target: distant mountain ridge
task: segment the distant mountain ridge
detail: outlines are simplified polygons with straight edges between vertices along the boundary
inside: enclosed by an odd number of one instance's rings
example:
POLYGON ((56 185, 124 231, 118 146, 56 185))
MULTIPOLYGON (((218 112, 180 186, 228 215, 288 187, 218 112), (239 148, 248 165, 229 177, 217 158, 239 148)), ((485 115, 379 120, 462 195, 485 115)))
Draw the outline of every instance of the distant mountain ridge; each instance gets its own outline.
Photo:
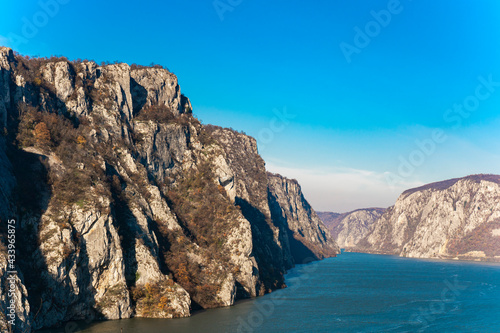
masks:
POLYGON ((431 183, 404 191, 399 197, 394 205, 386 209, 377 208, 361 209, 346 213, 320 212, 316 213, 323 221, 340 247, 350 251, 373 253, 392 254, 408 257, 496 261, 500 261, 500 175, 486 174, 478 174, 431 183))
POLYGON ((484 181, 488 181, 500 184, 500 175, 486 174, 479 174, 475 175, 470 175, 465 177, 459 178, 455 178, 431 183, 418 187, 406 190, 401 195, 409 195, 415 192, 420 191, 427 190, 425 189, 443 190, 447 189, 452 186, 459 181, 465 178, 471 181, 477 182, 484 181))
POLYGON ((387 209, 385 213, 377 220, 372 231, 357 244, 355 251, 394 254, 407 257, 424 258, 457 259, 500 261, 500 175, 479 174, 429 184, 402 192, 395 205, 387 209))
POLYGON ((385 210, 384 208, 364 208, 345 213, 323 212, 317 212, 318 216, 320 217, 331 233, 332 236, 336 241, 340 248, 350 249, 355 247, 359 241, 367 235, 373 228, 375 223, 385 210))

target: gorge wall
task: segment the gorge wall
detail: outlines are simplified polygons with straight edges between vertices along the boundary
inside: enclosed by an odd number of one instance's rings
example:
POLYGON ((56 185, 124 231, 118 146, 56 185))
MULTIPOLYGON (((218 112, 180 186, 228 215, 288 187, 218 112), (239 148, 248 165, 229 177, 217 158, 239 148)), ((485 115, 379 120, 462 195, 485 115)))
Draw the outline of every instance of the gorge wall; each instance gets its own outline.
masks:
POLYGON ((8 221, 16 220, 15 298, 16 320, 13 330, 21 332, 60 325, 68 321, 87 319, 113 319, 139 317, 166 318, 189 316, 193 309, 227 306, 242 298, 262 295, 284 286, 284 272, 296 264, 336 255, 338 247, 304 197, 296 181, 266 172, 265 163, 259 155, 255 139, 229 129, 202 125, 193 115, 189 99, 181 94, 176 76, 164 68, 121 64, 98 65, 91 61, 69 61, 65 58, 31 59, 13 53, 11 49, 1 47, 0 52, 0 215, 1 222, 0 273, 1 292, 0 297, 0 330, 7 329, 9 318, 5 316, 11 297, 7 294, 9 270, 7 266, 8 221))
POLYGON ((458 259, 500 261, 500 176, 494 175, 474 175, 471 176, 434 183, 406 191, 399 197, 395 205, 389 208, 376 222, 372 231, 358 243, 355 251, 392 254, 408 257, 423 258, 458 259))
POLYGON ((340 214, 331 212, 318 212, 318 215, 330 231, 332 236, 335 240, 339 247, 348 250, 355 248, 360 240, 373 230, 377 221, 384 212, 386 210, 382 208, 367 208, 365 209, 360 209, 345 213, 340 214))

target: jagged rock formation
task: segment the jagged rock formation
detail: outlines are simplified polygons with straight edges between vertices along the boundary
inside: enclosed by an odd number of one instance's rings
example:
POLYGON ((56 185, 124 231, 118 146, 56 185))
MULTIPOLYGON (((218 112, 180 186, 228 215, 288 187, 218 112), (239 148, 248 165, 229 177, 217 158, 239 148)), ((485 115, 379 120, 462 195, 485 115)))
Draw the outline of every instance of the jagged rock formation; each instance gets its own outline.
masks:
MULTIPOLYGON (((304 248, 313 260, 336 254, 337 248, 304 198, 296 182, 267 174, 254 139, 228 129, 202 125, 193 115, 190 102, 180 91, 176 77, 166 69, 116 64, 99 66, 92 61, 70 62, 64 58, 32 59, 16 55, 9 48, 0 48, 0 125, 3 135, 0 139, 0 209, 2 244, 6 243, 6 221, 14 216, 18 222, 17 233, 23 235, 23 246, 17 246, 18 296, 16 306, 19 324, 13 329, 23 331, 59 325, 67 321, 93 318, 116 319, 134 316, 165 318, 189 316, 192 309, 232 305, 237 298, 261 295, 284 286, 283 276, 287 269, 304 259, 304 248)), ((7 307, 5 283, 6 267, 0 265, 0 308, 7 307)), ((6 325, 6 318, 0 318, 2 330, 6 325)), ((5 257, 6 249, 1 246, 0 256, 5 257)))
POLYGON ((357 251, 393 254, 407 257, 426 258, 461 259, 468 259, 500 261, 500 176, 492 175, 474 175, 430 184, 404 192, 398 199, 395 205, 389 208, 376 223, 375 227, 371 233, 358 243, 357 251))
POLYGON ((348 250, 356 247, 357 243, 373 230, 376 222, 384 212, 385 208, 368 208, 364 209, 359 209, 346 213, 318 212, 318 215, 328 228, 339 247, 348 250))
POLYGON ((297 181, 288 179, 278 174, 268 173, 268 193, 271 212, 274 221, 278 221, 278 226, 282 235, 288 235, 284 239, 283 243, 290 248, 293 258, 303 260, 321 258, 332 256, 340 250, 325 226, 316 213, 305 199, 300 186, 297 181))

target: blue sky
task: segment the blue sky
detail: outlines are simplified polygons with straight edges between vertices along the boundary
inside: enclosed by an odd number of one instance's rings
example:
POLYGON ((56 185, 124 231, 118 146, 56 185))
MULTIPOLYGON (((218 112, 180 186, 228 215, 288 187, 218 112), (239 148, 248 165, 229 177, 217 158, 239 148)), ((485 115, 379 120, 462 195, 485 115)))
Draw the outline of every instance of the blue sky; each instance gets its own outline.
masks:
POLYGON ((307 197, 315 209, 341 212, 363 207, 392 205, 399 194, 407 188, 430 182, 477 173, 500 173, 500 83, 500 28, 500 3, 496 1, 409 0, 393 1, 281 1, 241 0, 191 1, 181 0, 159 1, 111 1, 44 0, 2 3, 3 13, 0 23, 0 44, 7 45, 24 54, 46 56, 53 54, 76 58, 147 64, 153 62, 165 65, 178 76, 182 91, 191 99, 195 113, 202 121, 241 130, 257 138, 260 151, 269 169, 299 180, 307 197), (357 50, 346 57, 340 45, 346 45, 357 50), (441 131, 439 143, 433 137, 434 131, 441 131))

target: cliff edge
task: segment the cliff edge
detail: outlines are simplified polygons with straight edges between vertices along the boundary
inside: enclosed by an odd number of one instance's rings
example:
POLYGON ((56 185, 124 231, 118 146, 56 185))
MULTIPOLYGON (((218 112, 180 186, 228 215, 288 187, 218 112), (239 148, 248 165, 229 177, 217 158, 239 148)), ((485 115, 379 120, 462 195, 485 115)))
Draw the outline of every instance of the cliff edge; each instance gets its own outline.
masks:
MULTIPOLYGON (((91 61, 69 61, 65 58, 28 58, 2 47, 0 53, 0 180, 1 258, 7 257, 8 236, 7 222, 16 219, 16 324, 13 329, 19 331, 57 326, 69 321, 138 317, 165 318, 189 316, 193 309, 233 305, 236 299, 261 295, 283 287, 285 271, 306 259, 318 259, 337 254, 338 248, 303 196, 297 183, 266 173, 264 162, 258 153, 255 139, 229 129, 202 125, 193 115, 189 99, 181 93, 176 76, 164 68, 121 64, 99 65, 91 61)), ((0 264, 0 306, 4 315, 9 301, 6 285, 9 268, 0 264)), ((8 327, 8 318, 0 316, 0 329, 8 327)))
POLYGON ((395 205, 387 209, 376 223, 374 228, 357 246, 357 251, 393 254, 407 257, 424 258, 459 259, 495 261, 500 261, 500 175, 472 175, 462 178, 452 179, 427 185, 406 191, 400 195, 395 205))

